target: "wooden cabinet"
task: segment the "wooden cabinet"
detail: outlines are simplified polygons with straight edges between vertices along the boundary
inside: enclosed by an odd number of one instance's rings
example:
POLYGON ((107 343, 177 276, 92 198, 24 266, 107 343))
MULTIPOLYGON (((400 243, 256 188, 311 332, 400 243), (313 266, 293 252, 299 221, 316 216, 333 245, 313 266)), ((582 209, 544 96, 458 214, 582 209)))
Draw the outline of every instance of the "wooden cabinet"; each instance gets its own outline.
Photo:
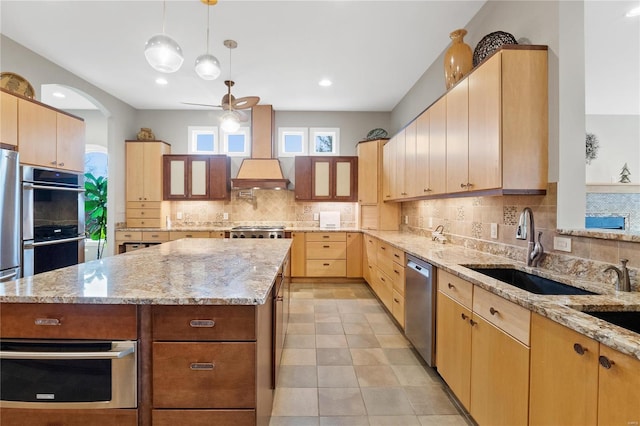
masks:
MULTIPOLYGON (((426 192, 423 190, 426 195, 438 195, 446 193, 446 97, 442 97, 431 106, 428 111, 429 121, 429 160, 428 164, 429 180, 429 184, 426 192)), ((425 126, 418 121, 419 134, 421 135, 420 128, 425 126)))
POLYGON ((467 192, 469 183, 468 172, 469 159, 468 150, 469 141, 468 116, 468 79, 464 79, 451 89, 446 96, 447 100, 446 105, 446 162, 447 166, 446 171, 447 176, 446 183, 446 193, 467 192))
POLYGON ((322 233, 308 232, 305 237, 306 265, 306 277, 346 277, 347 251, 345 232, 334 232, 322 233))
POLYGON ((347 232, 346 237, 347 238, 346 243, 346 276, 349 278, 357 278, 362 277, 362 234, 358 232, 347 232))
POLYGON ((18 145, 18 97, 0 90, 0 144, 16 146, 18 145))
POLYGON ((318 157, 298 156, 295 160, 295 174, 296 178, 295 197, 297 201, 357 201, 358 157, 318 157))
POLYGON ((59 425, 70 426, 84 426, 89 425, 112 426, 138 426, 138 415, 136 409, 120 409, 116 410, 110 409, 13 409, 0 408, 0 424, 8 426, 55 426, 59 425))
POLYGON ((57 136, 56 153, 57 167, 62 169, 76 171, 84 172, 85 131, 85 125, 83 120, 60 113, 56 113, 57 123, 56 132, 57 136))
POLYGON ((168 200, 205 200, 230 199, 230 159, 224 155, 163 155, 163 199, 168 200))
POLYGON ((640 398, 640 363, 637 359, 624 354, 540 315, 534 313, 531 326, 531 383, 529 424, 534 425, 554 424, 559 425, 595 425, 634 424, 640 420, 640 409, 637 402, 640 398))
POLYGON ((171 241, 186 238, 210 238, 210 231, 169 231, 169 240, 171 241))
POLYGON ((416 178, 419 165, 417 161, 417 121, 414 120, 405 127, 405 138, 403 158, 404 158, 404 164, 401 160, 399 163, 400 168, 398 173, 402 175, 401 186, 401 194, 402 198, 409 198, 417 196, 419 183, 416 178))
POLYGON ((383 180, 383 151, 386 140, 380 140, 361 142, 357 145, 358 157, 358 171, 359 175, 358 188, 360 211, 359 225, 361 229, 384 230, 398 230, 400 221, 400 206, 396 203, 384 203, 383 180))
POLYGON ((292 232, 291 236, 292 240, 291 253, 291 276, 295 278, 296 277, 304 277, 306 268, 305 234, 304 232, 292 232))

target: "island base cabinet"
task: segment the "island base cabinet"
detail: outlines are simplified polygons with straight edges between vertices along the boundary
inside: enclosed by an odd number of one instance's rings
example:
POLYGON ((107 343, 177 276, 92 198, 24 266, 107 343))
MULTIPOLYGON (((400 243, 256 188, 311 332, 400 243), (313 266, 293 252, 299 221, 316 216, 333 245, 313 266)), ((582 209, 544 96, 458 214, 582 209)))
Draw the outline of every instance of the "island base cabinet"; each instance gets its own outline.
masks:
POLYGON ((10 409, 2 408, 0 411, 0 424, 3 426, 85 426, 89 425, 112 426, 137 426, 138 422, 137 409, 88 409, 84 410, 72 409, 10 409))
POLYGON ((600 343, 599 361, 598 425, 640 425, 640 363, 638 359, 622 353, 600 343))
POLYGON ((256 344, 252 342, 229 342, 201 343, 179 342, 154 342, 153 347, 153 407, 158 408, 252 408, 256 406, 256 344))
POLYGON ((526 425, 528 416, 529 370, 529 348, 494 326, 477 315, 473 316, 471 374, 471 387, 470 414, 479 425, 509 426, 516 425, 526 425))
POLYGON ((152 426, 209 426, 213 425, 218 426, 251 426, 255 425, 255 410, 153 410, 152 417, 152 426))

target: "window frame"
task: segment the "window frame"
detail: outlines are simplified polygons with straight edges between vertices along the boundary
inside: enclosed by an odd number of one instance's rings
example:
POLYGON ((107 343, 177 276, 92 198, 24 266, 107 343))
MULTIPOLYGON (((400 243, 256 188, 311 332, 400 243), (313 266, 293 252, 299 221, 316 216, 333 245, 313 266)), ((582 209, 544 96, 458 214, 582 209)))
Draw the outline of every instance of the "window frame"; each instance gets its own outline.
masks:
POLYGON ((340 128, 319 127, 309 128, 309 155, 318 156, 340 156, 340 145, 339 141, 340 137, 340 128), (322 135, 329 135, 333 136, 332 151, 328 152, 320 152, 316 151, 316 147, 315 143, 316 137, 322 135))
POLYGON ((304 127, 278 127, 278 153, 279 157, 287 157, 306 156, 308 152, 308 134, 309 136, 308 128, 304 127), (285 137, 288 135, 292 135, 295 134, 299 134, 302 138, 302 144, 301 142, 302 152, 294 152, 286 151, 285 146, 285 137))
POLYGON ((214 155, 220 153, 221 143, 221 139, 219 136, 219 130, 217 126, 188 126, 188 154, 201 154, 214 155), (214 137, 213 144, 213 151, 205 150, 197 150, 197 134, 210 134, 214 137))
POLYGON ((237 131, 233 132, 227 132, 221 129, 221 153, 226 155, 230 157, 249 157, 251 154, 251 131, 250 127, 246 126, 241 126, 237 131), (240 134, 244 135, 245 149, 242 153, 238 152, 229 152, 229 146, 228 136, 233 135, 238 135, 240 134))

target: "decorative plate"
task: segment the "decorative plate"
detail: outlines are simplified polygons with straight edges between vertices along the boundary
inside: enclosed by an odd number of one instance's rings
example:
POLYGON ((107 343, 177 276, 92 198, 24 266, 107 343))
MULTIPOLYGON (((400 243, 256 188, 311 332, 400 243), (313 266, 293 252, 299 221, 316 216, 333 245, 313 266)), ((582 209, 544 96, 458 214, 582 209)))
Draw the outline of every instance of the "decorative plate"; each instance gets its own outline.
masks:
POLYGON ((513 35, 509 33, 501 31, 495 31, 483 37, 475 48, 473 55, 473 66, 475 67, 479 64, 486 58, 502 46, 506 44, 518 44, 517 41, 513 35))
POLYGON ((2 72, 0 75, 0 87, 1 87, 9 91, 25 97, 33 99, 35 95, 34 87, 29 83, 26 79, 19 75, 11 72, 2 72))
POLYGON ((374 140, 388 137, 388 132, 381 128, 375 128, 368 133, 366 137, 367 140, 374 140))

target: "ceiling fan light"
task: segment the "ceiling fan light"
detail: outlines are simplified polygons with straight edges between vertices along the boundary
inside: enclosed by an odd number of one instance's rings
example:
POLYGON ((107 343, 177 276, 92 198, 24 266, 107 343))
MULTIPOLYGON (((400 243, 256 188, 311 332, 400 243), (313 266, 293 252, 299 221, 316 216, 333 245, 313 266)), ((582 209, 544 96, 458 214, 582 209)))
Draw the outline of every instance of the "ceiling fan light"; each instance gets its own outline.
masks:
POLYGON ((221 127, 224 131, 229 133, 236 132, 240 127, 240 123, 239 119, 238 114, 233 111, 227 111, 222 115, 221 120, 221 127))
POLYGON ((156 70, 165 73, 172 73, 177 71, 181 66, 184 60, 181 48, 175 40, 165 34, 158 34, 151 37, 147 42, 145 46, 145 56, 150 66, 156 70))
POLYGON ((214 80, 220 76, 221 72, 220 65, 218 59, 211 54, 207 53, 199 56, 195 62, 195 70, 199 77, 205 80, 214 80))

